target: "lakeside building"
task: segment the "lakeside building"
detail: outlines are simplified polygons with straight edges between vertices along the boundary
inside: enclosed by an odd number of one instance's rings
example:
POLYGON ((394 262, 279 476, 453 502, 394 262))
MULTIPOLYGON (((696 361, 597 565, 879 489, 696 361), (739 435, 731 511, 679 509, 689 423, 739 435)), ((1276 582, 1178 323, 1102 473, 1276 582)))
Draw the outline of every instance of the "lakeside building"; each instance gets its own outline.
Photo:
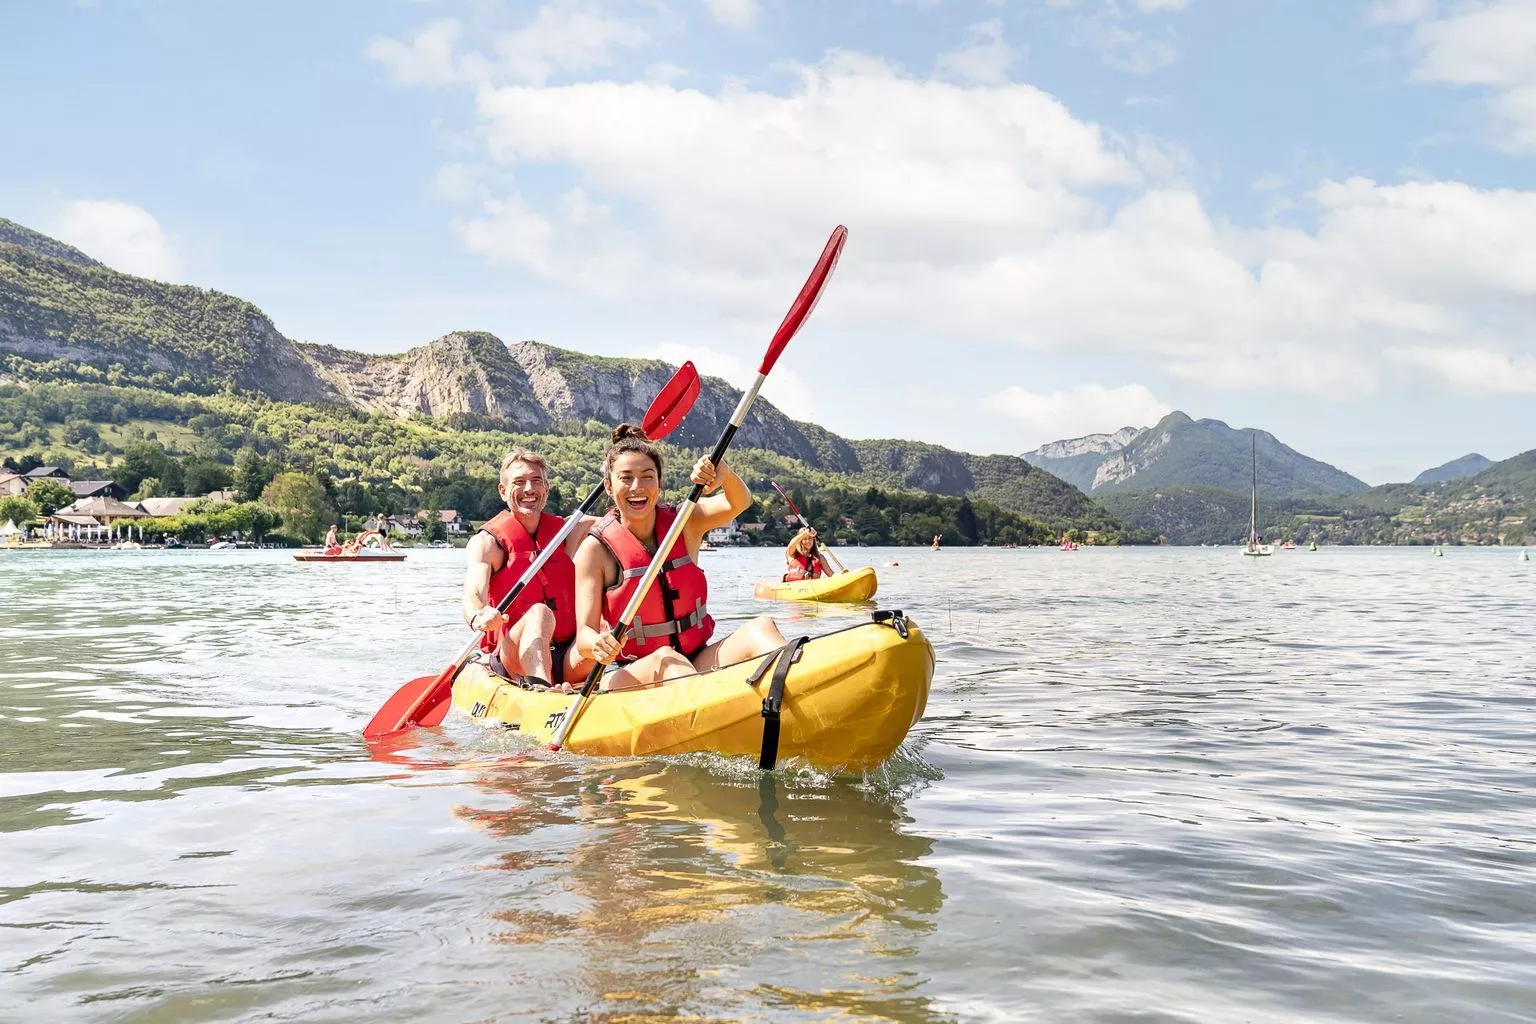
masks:
MULTIPOLYGON (((435 513, 449 534, 466 532, 469 528, 469 520, 456 510, 440 510, 435 513)), ((428 521, 434 513, 426 510, 416 512, 416 518, 421 521, 428 521)))
POLYGON ((742 545, 746 543, 745 536, 735 520, 733 520, 725 526, 708 531, 706 535, 706 541, 714 547, 742 545))
POLYGON ((110 497, 119 501, 124 501, 127 497, 126 490, 112 480, 88 480, 84 481, 66 481, 77 499, 96 497, 110 497))
POLYGON ((135 520, 149 517, 142 509, 110 497, 99 496, 79 500, 58 510, 48 518, 44 533, 48 538, 104 543, 129 536, 135 520))

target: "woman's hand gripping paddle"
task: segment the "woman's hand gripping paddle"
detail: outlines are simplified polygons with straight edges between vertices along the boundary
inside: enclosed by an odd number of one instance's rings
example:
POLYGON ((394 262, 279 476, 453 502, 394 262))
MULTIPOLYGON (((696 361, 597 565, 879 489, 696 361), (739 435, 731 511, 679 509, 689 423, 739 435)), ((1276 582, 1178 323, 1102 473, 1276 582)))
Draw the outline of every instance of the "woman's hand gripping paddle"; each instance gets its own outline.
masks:
MULTIPOLYGON (((818 534, 816 541, 816 546, 819 556, 839 573, 847 573, 846 569, 827 547, 821 541, 818 534)), ((775 490, 781 495, 796 518, 804 529, 814 529, 797 507, 789 496, 776 482, 770 481, 775 490)))
MULTIPOLYGON (((403 686, 384 704, 364 729, 365 740, 380 740, 416 726, 435 726, 443 720, 449 708, 453 682, 480 645, 478 634, 454 663, 435 676, 415 678, 403 686)), ((697 397, 700 387, 697 370, 691 362, 685 362, 662 389, 645 414, 642 426, 648 436, 658 439, 667 435, 682 421, 697 397)), ((541 551, 523 575, 497 605, 497 610, 504 613, 555 551, 560 549, 583 515, 590 511, 604 492, 600 482, 571 515, 551 543, 541 551)))
MULTIPOLYGON (((847 229, 839 225, 833 232, 814 268, 775 334, 765 354, 755 381, 743 395, 709 458, 718 467, 736 433, 744 421, 762 386, 783 350, 798 331, 814 307, 837 262, 847 237, 847 229)), ((662 564, 680 536, 703 491, 703 485, 695 484, 689 496, 679 508, 670 529, 659 544, 646 572, 617 623, 611 628, 611 635, 622 644, 627 630, 659 573, 662 564)), ((562 748, 584 704, 596 687, 604 666, 597 663, 568 708, 559 718, 550 749, 556 751, 562 748)))

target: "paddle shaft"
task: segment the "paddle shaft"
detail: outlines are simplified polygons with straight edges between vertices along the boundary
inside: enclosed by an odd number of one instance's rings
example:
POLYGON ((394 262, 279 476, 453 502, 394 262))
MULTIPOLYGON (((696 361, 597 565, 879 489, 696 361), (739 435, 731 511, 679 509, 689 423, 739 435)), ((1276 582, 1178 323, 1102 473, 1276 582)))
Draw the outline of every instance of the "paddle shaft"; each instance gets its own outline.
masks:
MULTIPOLYGON (((659 544, 646 572, 621 615, 620 621, 611 628, 610 635, 621 644, 646 595, 659 574, 667 556, 681 535, 704 489, 702 484, 695 484, 687 499, 680 506, 671 526, 659 544)), ((745 419, 767 376, 767 372, 760 372, 751 387, 744 394, 710 456, 711 463, 718 467, 737 431, 745 419)), ((554 751, 561 749, 584 704, 596 687, 605 665, 595 664, 583 686, 558 725, 549 748, 554 751)))
MULTIPOLYGON (((814 529, 784 490, 774 483, 774 487, 784 499, 791 511, 803 527, 807 529, 814 529)), ((818 534, 817 541, 817 549, 819 554, 835 568, 838 573, 847 573, 846 569, 842 564, 820 540, 818 534)))

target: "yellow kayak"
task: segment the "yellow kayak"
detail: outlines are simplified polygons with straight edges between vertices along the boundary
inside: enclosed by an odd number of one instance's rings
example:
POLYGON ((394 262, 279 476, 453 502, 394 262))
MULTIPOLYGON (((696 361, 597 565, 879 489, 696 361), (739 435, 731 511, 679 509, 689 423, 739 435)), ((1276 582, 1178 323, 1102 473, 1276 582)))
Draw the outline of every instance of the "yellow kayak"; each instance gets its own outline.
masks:
POLYGON ((874 568, 865 566, 842 573, 815 579, 786 582, 775 580, 763 580, 756 582, 754 596, 761 599, 839 602, 854 602, 868 600, 875 595, 878 584, 874 568))
MULTIPOLYGON (((933 649, 918 627, 899 612, 881 612, 878 619, 807 640, 790 665, 782 666, 779 652, 645 689, 595 694, 585 705, 565 744, 570 751, 593 756, 628 756, 710 751, 730 756, 765 755, 765 699, 774 691, 776 675, 783 683, 774 760, 795 758, 821 769, 868 770, 888 759, 924 712, 934 668, 933 649)), ((497 676, 480 662, 465 666, 453 688, 453 704, 474 718, 506 726, 548 743, 573 698, 558 692, 525 690, 497 676)))

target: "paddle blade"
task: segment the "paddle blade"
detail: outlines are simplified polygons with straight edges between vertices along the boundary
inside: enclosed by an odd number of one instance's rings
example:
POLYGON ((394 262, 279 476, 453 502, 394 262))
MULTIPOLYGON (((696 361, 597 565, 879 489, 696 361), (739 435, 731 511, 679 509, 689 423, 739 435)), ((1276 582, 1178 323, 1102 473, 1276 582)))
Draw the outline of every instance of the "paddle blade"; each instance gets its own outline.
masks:
POLYGON ((685 361, 652 402, 642 422, 642 427, 649 438, 659 440, 673 431, 682 421, 692 406, 700 391, 700 382, 698 373, 692 361, 685 361))
POLYGON ((839 225, 832 233, 819 259, 775 335, 760 366, 760 374, 766 375, 771 371, 777 359, 792 337, 796 334, 815 306, 825 285, 836 265, 847 237, 847 228, 839 225))
POLYGON ((389 698, 364 729, 363 734, 366 740, 378 740, 417 725, 439 724, 446 713, 451 690, 454 665, 432 677, 419 677, 406 683, 389 698), (441 709, 434 722, 426 722, 426 716, 441 709))

